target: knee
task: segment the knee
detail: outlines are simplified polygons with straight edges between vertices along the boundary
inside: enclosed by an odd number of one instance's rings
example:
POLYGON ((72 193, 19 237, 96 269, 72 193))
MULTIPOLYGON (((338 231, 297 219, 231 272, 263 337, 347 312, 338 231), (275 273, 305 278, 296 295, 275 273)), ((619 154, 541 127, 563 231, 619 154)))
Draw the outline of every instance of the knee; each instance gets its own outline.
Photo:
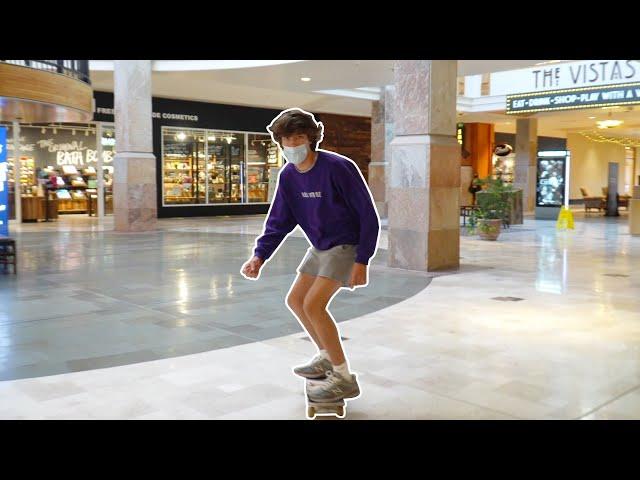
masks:
POLYGON ((304 299, 299 296, 294 294, 291 294, 287 296, 286 301, 287 305, 295 312, 303 312, 304 310, 304 299))
POLYGON ((304 298, 303 307, 304 313, 308 316, 316 316, 324 310, 324 306, 318 300, 312 296, 308 296, 304 298))

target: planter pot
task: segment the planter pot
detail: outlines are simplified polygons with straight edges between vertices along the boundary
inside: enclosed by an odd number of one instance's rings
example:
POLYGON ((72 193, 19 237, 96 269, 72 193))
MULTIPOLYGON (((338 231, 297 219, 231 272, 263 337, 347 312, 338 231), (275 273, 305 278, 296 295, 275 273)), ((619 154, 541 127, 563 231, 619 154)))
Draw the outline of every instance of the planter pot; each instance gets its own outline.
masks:
POLYGON ((499 236, 501 229, 502 220, 498 219, 478 219, 478 232, 481 239, 486 240, 495 241, 499 236))

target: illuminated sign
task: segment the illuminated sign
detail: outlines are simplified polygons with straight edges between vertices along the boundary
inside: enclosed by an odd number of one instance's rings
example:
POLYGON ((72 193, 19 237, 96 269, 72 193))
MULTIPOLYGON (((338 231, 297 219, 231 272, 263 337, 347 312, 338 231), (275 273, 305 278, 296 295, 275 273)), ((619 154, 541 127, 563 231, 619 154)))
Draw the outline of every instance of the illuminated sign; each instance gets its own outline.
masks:
POLYGON ((8 236, 8 181, 7 160, 6 137, 7 131, 5 127, 0 127, 0 235, 8 236))
POLYGON ((491 96, 506 95, 528 92, 539 92, 563 89, 593 87, 627 83, 640 82, 640 63, 636 60, 589 60, 583 61, 539 65, 531 68, 491 73, 491 96))
POLYGON ((549 91, 542 93, 527 93, 507 96, 506 114, 511 114, 592 108, 610 106, 640 104, 640 82, 623 84, 549 91))

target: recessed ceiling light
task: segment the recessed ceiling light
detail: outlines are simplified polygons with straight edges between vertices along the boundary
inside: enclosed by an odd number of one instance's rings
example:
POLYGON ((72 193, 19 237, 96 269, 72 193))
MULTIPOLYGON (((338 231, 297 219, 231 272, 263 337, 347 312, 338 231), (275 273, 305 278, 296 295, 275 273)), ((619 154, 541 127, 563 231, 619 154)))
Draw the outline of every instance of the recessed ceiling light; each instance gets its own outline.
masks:
POLYGON ((598 126, 598 128, 603 129, 610 128, 614 128, 621 125, 624 122, 620 120, 607 119, 609 120, 599 121, 597 122, 598 126))
POLYGON ((308 82, 312 80, 311 79, 310 77, 301 77, 300 80, 304 82, 308 82))
POLYGON ((590 116, 587 118, 591 119, 595 119, 596 117, 594 116, 590 116))

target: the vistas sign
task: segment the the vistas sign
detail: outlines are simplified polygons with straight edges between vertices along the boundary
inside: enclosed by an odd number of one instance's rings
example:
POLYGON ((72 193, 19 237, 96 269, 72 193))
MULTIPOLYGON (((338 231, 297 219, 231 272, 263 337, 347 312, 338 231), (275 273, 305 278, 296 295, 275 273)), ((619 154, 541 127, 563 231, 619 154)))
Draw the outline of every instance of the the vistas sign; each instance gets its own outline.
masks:
POLYGON ((490 92, 491 96, 517 94, 527 92, 540 92, 573 88, 581 88, 607 86, 617 84, 640 82, 640 62, 636 60, 589 60, 583 61, 543 65, 530 68, 493 73, 491 77, 490 92))
POLYGON ((532 92, 507 96, 506 114, 513 114, 591 108, 626 105, 640 104, 640 82, 621 84, 607 85, 596 87, 589 87, 547 91, 543 92, 532 92))

